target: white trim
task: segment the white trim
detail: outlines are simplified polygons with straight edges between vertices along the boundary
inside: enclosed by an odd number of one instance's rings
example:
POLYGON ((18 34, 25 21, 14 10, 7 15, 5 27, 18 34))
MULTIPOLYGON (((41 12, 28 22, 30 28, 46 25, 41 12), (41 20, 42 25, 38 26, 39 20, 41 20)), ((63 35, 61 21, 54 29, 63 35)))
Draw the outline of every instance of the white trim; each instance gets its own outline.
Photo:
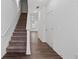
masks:
POLYGON ((26 49, 26 55, 31 55, 30 43, 30 31, 27 31, 27 38, 26 49))

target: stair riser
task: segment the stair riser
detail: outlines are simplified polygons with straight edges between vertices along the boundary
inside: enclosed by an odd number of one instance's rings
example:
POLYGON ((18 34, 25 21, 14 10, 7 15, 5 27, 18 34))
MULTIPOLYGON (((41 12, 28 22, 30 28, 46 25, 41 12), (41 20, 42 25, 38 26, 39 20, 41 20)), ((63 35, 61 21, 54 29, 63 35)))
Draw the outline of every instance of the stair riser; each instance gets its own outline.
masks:
POLYGON ((26 39, 13 39, 11 40, 17 42, 21 42, 25 41, 26 43, 26 39))
POLYGON ((25 43, 27 41, 25 40, 12 40, 8 42, 10 42, 21 43, 25 43))
POLYGON ((15 32, 26 32, 26 30, 22 29, 19 29, 15 30, 15 32))
POLYGON ((23 27, 24 28, 20 27, 17 27, 16 30, 19 29, 19 30, 23 29, 27 29, 23 27))
POLYGON ((17 26, 16 29, 18 28, 22 28, 25 29, 27 27, 25 26, 17 26))
POLYGON ((13 36, 20 36, 21 37, 22 36, 26 37, 26 33, 13 33, 13 36))
POLYGON ((24 52, 25 53, 26 52, 25 49, 20 50, 22 49, 18 50, 20 49, 7 49, 7 52, 14 52, 12 53, 16 52, 23 53, 24 52))
POLYGON ((12 40, 26 40, 28 38, 24 37, 11 37, 12 40))
POLYGON ((14 57, 21 56, 25 56, 25 53, 8 53, 4 56, 7 57, 14 57))
POLYGON ((27 26, 24 24, 19 24, 16 26, 27 26))
POLYGON ((14 42, 10 42, 10 45, 13 46, 19 46, 17 45, 21 46, 25 46, 26 44, 27 43, 22 43, 14 42))
POLYGON ((25 24, 26 26, 26 24, 25 20, 20 20, 17 25, 20 24, 25 24))
POLYGON ((21 43, 23 44, 18 43, 12 44, 12 43, 9 45, 14 46, 23 46, 27 44, 21 43))

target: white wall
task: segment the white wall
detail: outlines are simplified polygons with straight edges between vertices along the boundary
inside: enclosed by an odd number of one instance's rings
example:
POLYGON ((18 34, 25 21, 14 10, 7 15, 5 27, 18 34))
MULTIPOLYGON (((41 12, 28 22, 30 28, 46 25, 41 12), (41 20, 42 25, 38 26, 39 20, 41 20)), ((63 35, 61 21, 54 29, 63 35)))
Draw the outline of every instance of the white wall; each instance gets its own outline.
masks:
POLYGON ((17 10, 17 5, 15 0, 2 0, 1 3, 1 10, 2 14, 1 12, 2 17, 1 24, 1 57, 3 57, 6 52, 6 49, 11 38, 11 36, 13 32, 19 18, 20 14, 20 10, 18 8, 17 10))
POLYGON ((28 0, 28 13, 27 20, 27 24, 26 29, 30 31, 32 30, 31 27, 31 22, 33 13, 37 11, 36 6, 37 8, 38 4, 37 0, 28 0))
POLYGON ((34 12, 36 10, 36 6, 38 6, 39 4, 40 8, 39 10, 40 14, 39 29, 39 36, 44 43, 46 41, 53 49, 54 47, 54 49, 59 55, 63 57, 63 59, 77 59, 77 0, 49 0, 51 1, 47 0, 43 0, 43 1, 41 0, 37 1, 39 0, 35 1, 37 0, 28 0, 28 12, 27 25, 27 29, 30 29, 30 21, 28 21, 32 18, 30 18, 30 14, 34 12), (39 2, 41 1, 41 3, 39 2), (44 6, 43 4, 44 2, 44 6))
POLYGON ((27 0, 21 0, 21 12, 23 13, 27 13, 28 11, 27 0))
POLYGON ((42 42, 45 42, 46 40, 45 32, 46 30, 46 17, 45 19, 46 15, 46 10, 45 9, 47 8, 43 7, 40 11, 40 16, 38 24, 38 28, 39 30, 38 31, 39 37, 42 42))
MULTIPOLYGON (((28 12, 27 23, 27 27, 26 25, 27 30, 36 31, 40 32, 39 33, 39 37, 43 40, 41 41, 45 42, 45 36, 42 35, 45 35, 45 27, 46 26, 42 25, 45 20, 42 20, 46 17, 44 16, 45 12, 45 6, 48 4, 45 4, 49 2, 49 0, 28 0, 28 12), (37 15, 38 19, 36 17, 36 20, 38 20, 36 25, 35 24, 36 29, 31 29, 31 21, 33 18, 32 17, 33 13, 34 15, 35 13, 39 15, 38 16, 37 15), (38 6, 39 6, 39 9, 35 8, 38 6)), ((34 18, 34 20, 35 20, 35 19, 34 18)))
POLYGON ((53 49, 54 47, 54 49, 59 55, 63 57, 63 59, 77 59, 77 39, 78 41, 77 35, 77 31, 78 33, 77 28, 77 0, 51 0, 51 1, 47 8, 48 9, 46 17, 46 24, 47 22, 46 28, 47 30, 45 36, 46 34, 45 38, 46 36, 46 41, 53 49))

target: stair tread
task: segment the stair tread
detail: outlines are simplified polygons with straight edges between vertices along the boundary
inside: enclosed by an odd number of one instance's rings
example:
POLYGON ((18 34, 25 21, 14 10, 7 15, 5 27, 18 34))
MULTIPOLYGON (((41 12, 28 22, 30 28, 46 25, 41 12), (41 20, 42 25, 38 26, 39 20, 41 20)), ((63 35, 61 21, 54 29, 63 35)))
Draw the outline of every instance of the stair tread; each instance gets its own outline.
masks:
POLYGON ((15 32, 28 32, 24 29, 15 29, 15 32))
POLYGON ((19 46, 17 45, 21 46, 25 46, 26 44, 26 42, 10 42, 9 44, 12 46, 19 46))
POLYGON ((11 37, 13 41, 14 40, 26 40, 26 37, 21 37, 17 36, 15 37, 11 37))
POLYGON ((17 28, 14 30, 25 30, 27 28, 17 28))
POLYGON ((26 40, 24 39, 13 39, 9 42, 26 42, 26 40))
POLYGON ((19 27, 27 27, 25 26, 16 26, 16 28, 19 27))
POLYGON ((11 49, 6 51, 9 53, 10 52, 14 53, 18 52, 19 53, 25 53, 27 51, 25 50, 21 50, 17 49, 13 50, 11 49))
POLYGON ((26 32, 15 32, 12 34, 22 34, 26 35, 28 33, 26 32))
POLYGON ((14 57, 17 56, 15 57, 20 56, 25 56, 25 53, 15 53, 11 52, 13 53, 10 52, 8 54, 7 52, 5 56, 8 57, 14 57))
POLYGON ((17 30, 25 30, 26 32, 26 29, 14 29, 17 30))
POLYGON ((14 31, 13 36, 26 36, 26 32, 15 32, 14 31))
POLYGON ((20 37, 16 36, 18 37, 11 37, 12 41, 14 40, 15 41, 26 41, 26 37, 20 37))
POLYGON ((27 38, 24 36, 12 36, 12 38, 27 38))
POLYGON ((22 50, 20 49, 25 49, 25 46, 8 46, 7 50, 8 49, 17 49, 22 50))
POLYGON ((28 32, 13 32, 13 34, 26 34, 28 32))

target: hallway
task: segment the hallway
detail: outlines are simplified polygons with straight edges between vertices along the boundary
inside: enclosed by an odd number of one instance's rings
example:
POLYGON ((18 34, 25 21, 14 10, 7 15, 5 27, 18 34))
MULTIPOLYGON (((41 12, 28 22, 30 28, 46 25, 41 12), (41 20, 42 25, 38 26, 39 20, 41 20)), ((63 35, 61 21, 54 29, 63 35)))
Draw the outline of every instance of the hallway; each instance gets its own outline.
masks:
MULTIPOLYGON (((30 41, 31 45, 31 53, 33 54, 29 55, 25 55, 25 53, 19 53, 18 50, 16 52, 12 51, 8 51, 8 53, 1 59, 62 59, 53 49, 52 51, 52 47, 51 49, 47 44, 40 41, 40 39, 38 39, 37 34, 37 32, 30 32, 31 34, 31 43, 30 41), (35 35, 35 37, 32 36, 35 35)), ((22 13, 20 20, 17 25, 18 26, 25 26, 24 23, 25 25, 25 20, 24 22, 22 21, 26 19, 26 15, 25 17, 22 13), (20 23, 19 24, 19 22, 20 22, 20 23)), ((16 30, 14 31, 22 32, 23 27, 18 29, 21 29, 19 30, 14 29, 16 30)), ((15 45, 17 45, 18 48, 19 44, 18 46, 17 43, 13 45, 17 46, 15 45)), ((20 41, 18 40, 21 38, 15 40, 16 42, 16 40, 20 41)), ((23 39, 22 37, 21 41, 23 39)), ((25 32, 24 29, 23 31, 25 32)), ((16 28, 17 28, 17 27, 16 26, 16 28)), ((18 35, 19 35, 19 34, 18 33, 18 35)), ((15 34, 15 36, 16 36, 16 35, 15 34)), ((10 45, 11 45, 11 44, 10 43, 10 45)), ((21 47, 21 44, 20 45, 21 47)), ((14 49, 15 49, 15 48, 14 47, 14 49)))
POLYGON ((1 59, 78 59, 78 27, 78 0, 1 0, 1 59))

